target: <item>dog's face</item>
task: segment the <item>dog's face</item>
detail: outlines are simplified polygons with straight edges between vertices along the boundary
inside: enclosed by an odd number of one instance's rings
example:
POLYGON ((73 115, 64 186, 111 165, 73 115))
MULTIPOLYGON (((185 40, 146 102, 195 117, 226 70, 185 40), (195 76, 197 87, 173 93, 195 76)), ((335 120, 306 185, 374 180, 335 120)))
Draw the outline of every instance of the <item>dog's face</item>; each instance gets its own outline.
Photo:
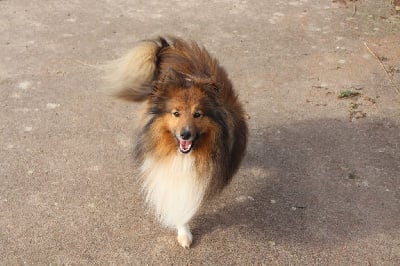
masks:
POLYGON ((215 122, 211 119, 209 109, 210 104, 208 96, 200 89, 192 86, 191 88, 174 90, 170 91, 165 105, 166 109, 163 119, 169 131, 175 139, 178 149, 182 153, 186 154, 192 151, 192 149, 197 148, 202 142, 204 145, 203 139, 208 135, 211 130, 215 130, 215 122))

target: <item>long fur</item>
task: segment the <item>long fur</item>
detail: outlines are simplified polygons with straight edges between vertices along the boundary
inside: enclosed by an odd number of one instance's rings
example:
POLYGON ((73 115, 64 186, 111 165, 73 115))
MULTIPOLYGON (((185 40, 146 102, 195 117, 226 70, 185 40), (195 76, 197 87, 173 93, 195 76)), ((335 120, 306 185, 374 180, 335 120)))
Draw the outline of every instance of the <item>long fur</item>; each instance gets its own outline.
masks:
POLYGON ((147 178, 144 181, 144 187, 147 192, 147 196, 146 201, 152 204, 155 208, 156 213, 162 223, 169 227, 174 227, 188 223, 195 213, 202 201, 205 191, 207 183, 198 178, 195 168, 194 160, 192 157, 184 155, 177 155, 177 156, 165 158, 164 160, 158 161, 147 157, 141 168, 141 172, 147 174, 147 178))
POLYGON ((217 60, 211 57, 207 51, 193 42, 188 42, 175 38, 166 39, 160 38, 156 40, 140 42, 124 57, 111 63, 106 80, 116 96, 134 102, 146 102, 143 126, 138 135, 135 147, 135 157, 139 166, 147 203, 154 209, 157 216, 164 225, 178 228, 178 232, 189 232, 187 224, 195 214, 205 198, 213 195, 227 185, 237 170, 244 155, 247 142, 247 127, 243 111, 226 73, 217 60))
POLYGON ((107 87, 115 96, 129 100, 136 101, 145 101, 151 92, 151 87, 157 67, 156 62, 156 56, 160 48, 156 42, 152 41, 145 41, 136 46, 125 56, 119 59, 113 61, 104 66, 106 74, 105 79, 107 83, 107 87))

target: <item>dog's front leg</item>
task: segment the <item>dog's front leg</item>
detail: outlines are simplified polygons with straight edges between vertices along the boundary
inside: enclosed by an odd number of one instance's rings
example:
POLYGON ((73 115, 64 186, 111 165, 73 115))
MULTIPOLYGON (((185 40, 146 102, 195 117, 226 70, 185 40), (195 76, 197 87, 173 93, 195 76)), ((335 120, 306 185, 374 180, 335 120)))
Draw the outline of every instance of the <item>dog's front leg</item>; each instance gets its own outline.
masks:
POLYGON ((188 224, 185 224, 181 226, 177 226, 177 230, 178 236, 177 234, 177 239, 180 245, 186 249, 189 249, 193 238, 188 224))

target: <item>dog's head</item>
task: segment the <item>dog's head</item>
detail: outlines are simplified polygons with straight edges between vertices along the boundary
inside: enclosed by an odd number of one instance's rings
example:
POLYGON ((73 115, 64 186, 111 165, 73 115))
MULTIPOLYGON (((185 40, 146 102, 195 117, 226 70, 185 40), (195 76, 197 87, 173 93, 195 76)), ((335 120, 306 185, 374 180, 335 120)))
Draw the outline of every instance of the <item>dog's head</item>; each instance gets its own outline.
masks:
POLYGON ((225 128, 223 116, 218 110, 218 92, 215 86, 207 85, 197 84, 188 78, 171 83, 158 85, 163 87, 158 89, 150 100, 150 112, 157 117, 154 121, 157 126, 157 135, 164 139, 168 139, 176 145, 175 147, 183 154, 187 154, 194 150, 199 151, 206 148, 214 142, 217 135, 221 135, 221 128, 225 128))

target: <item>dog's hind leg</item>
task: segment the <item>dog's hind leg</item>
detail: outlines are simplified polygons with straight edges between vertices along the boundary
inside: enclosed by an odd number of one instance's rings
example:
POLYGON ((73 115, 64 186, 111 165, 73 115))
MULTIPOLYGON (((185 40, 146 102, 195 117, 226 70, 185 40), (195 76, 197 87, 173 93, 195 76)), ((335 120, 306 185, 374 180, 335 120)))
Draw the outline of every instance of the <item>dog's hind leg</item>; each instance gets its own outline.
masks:
POLYGON ((177 233, 178 231, 177 239, 180 245, 186 249, 189 249, 193 238, 188 224, 185 224, 181 226, 177 226, 177 233))

